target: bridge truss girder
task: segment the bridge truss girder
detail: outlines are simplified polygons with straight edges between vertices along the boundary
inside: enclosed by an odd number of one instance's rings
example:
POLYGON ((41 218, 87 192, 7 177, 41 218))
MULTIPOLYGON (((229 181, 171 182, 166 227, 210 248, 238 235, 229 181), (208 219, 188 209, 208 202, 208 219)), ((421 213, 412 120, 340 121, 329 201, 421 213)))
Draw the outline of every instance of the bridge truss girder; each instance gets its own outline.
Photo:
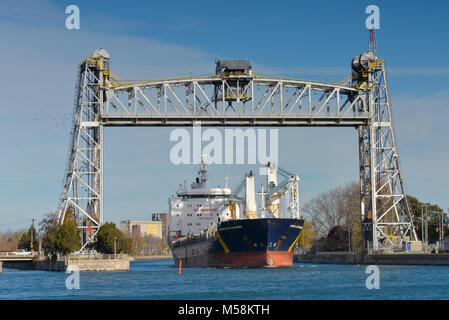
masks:
POLYGON ((104 126, 190 126, 195 121, 200 121, 205 126, 238 126, 242 125, 259 126, 353 126, 366 124, 370 116, 366 96, 353 88, 336 84, 287 79, 252 76, 247 78, 230 78, 204 77, 129 83, 125 85, 114 85, 105 89, 107 97, 102 114, 102 121, 104 126), (236 90, 229 101, 223 91, 232 92, 232 84, 236 90), (358 108, 359 103, 363 108, 358 108))

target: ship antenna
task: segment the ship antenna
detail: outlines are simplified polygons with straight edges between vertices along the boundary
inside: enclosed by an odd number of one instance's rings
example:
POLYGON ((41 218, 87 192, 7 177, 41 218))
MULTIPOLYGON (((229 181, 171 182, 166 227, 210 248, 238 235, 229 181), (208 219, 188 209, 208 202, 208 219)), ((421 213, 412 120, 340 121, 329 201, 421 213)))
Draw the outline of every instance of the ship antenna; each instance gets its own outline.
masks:
POLYGON ((375 31, 374 29, 370 29, 369 32, 369 51, 375 54, 376 54, 376 44, 375 31))

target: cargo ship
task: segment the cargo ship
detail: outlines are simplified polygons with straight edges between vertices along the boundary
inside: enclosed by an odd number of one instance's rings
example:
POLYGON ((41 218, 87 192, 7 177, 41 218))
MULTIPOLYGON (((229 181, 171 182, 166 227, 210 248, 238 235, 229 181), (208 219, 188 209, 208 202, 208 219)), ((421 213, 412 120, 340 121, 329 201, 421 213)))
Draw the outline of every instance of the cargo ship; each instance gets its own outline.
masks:
POLYGON ((168 241, 175 264, 184 267, 229 267, 233 268, 256 267, 287 267, 292 265, 294 248, 300 237, 304 221, 299 218, 298 191, 298 177, 278 168, 273 164, 267 163, 267 184, 266 193, 262 184, 260 209, 258 213, 254 189, 254 175, 250 172, 244 176, 234 191, 228 188, 226 178, 225 187, 210 188, 206 187, 207 177, 207 171, 204 159, 202 156, 197 178, 190 188, 181 185, 176 196, 169 198, 169 226, 168 241), (278 169, 284 176, 286 180, 277 184, 277 174, 278 169), (285 198, 285 207, 281 208, 280 203, 281 198, 285 198), (244 187, 244 196, 238 196, 244 187))

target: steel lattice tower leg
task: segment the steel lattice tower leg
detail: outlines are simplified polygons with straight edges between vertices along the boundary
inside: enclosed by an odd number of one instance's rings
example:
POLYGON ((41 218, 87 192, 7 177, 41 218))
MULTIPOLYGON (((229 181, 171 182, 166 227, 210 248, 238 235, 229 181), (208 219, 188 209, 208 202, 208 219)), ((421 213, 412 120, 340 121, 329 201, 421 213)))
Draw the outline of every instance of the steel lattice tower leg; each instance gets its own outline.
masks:
POLYGON ((79 67, 75 98, 74 116, 68 162, 64 180, 63 190, 60 202, 59 213, 59 220, 62 224, 68 210, 72 210, 82 231, 82 250, 90 243, 94 241, 99 228, 103 223, 103 128, 100 117, 104 99, 104 84, 108 81, 109 67, 109 55, 104 49, 99 49, 90 57, 82 61, 79 67))
POLYGON ((406 239, 417 241, 416 235, 399 165, 398 154, 393 127, 384 60, 375 59, 370 65, 370 70, 367 75, 368 81, 365 88, 372 117, 368 126, 359 126, 360 185, 361 189, 361 210, 363 226, 362 230, 365 249, 371 249, 375 251, 403 246, 406 239))

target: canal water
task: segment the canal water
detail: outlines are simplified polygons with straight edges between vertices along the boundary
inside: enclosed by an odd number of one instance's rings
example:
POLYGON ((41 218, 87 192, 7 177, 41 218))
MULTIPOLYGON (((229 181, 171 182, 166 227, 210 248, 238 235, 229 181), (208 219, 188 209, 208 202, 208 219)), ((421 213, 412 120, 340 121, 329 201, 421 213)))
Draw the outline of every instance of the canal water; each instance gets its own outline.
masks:
POLYGON ((166 299, 170 300, 189 299, 288 299, 299 300, 322 299, 352 300, 359 299, 449 299, 449 266, 379 266, 379 289, 367 289, 366 282, 371 273, 366 273, 366 265, 327 265, 296 263, 290 268, 219 269, 184 268, 180 275, 172 260, 131 261, 129 272, 92 272, 79 274, 79 289, 67 290, 66 283, 76 284, 67 280, 70 274, 59 272, 17 270, 4 268, 0 278, 0 299, 166 299))

